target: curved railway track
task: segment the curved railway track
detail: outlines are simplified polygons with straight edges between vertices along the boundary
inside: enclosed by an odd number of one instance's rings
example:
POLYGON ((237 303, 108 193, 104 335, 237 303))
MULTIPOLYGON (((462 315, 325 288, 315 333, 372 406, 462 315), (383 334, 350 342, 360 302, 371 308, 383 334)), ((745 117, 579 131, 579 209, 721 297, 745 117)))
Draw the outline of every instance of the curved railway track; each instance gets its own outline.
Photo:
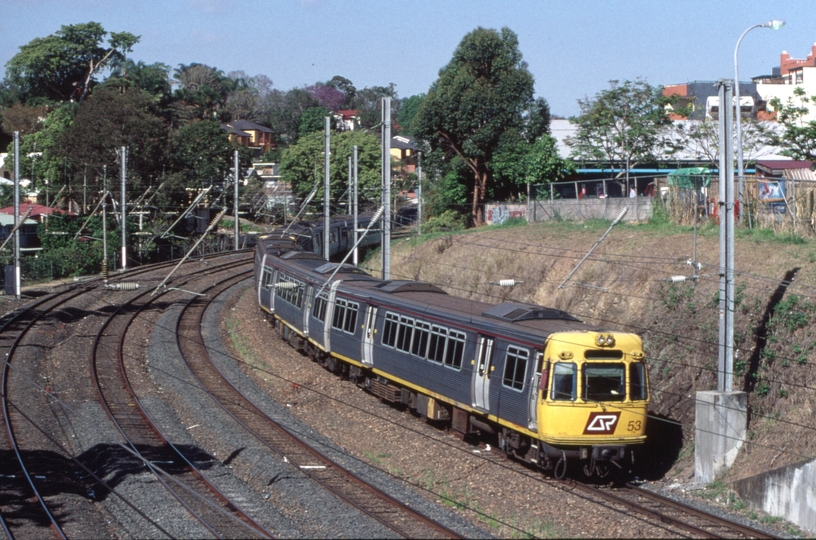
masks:
MULTIPOLYGON (((236 260, 199 265, 195 274, 176 276, 158 296, 132 286, 115 287, 123 279, 158 282, 172 263, 131 270, 105 283, 101 278, 78 283, 33 301, 0 319, 0 350, 6 353, 2 381, 5 449, 13 459, 4 459, 0 481, 0 524, 9 538, 40 538, 48 527, 53 536, 63 538, 106 535, 104 523, 89 527, 94 502, 116 497, 149 525, 137 530, 149 530, 160 536, 175 536, 171 531, 199 530, 214 537, 270 537, 274 534, 242 511, 229 491, 221 492, 207 478, 207 466, 214 458, 199 448, 173 442, 151 418, 129 376, 127 364, 139 363, 126 350, 129 330, 136 322, 155 321, 160 313, 182 304, 187 294, 219 293, 251 276, 251 258, 243 254, 236 260), (197 528, 165 528, 166 517, 141 508, 146 504, 120 492, 124 476, 144 478, 151 475, 156 486, 174 498, 174 504, 201 525, 197 528), (81 392, 75 388, 53 391, 42 368, 48 363, 58 340, 78 339, 85 352, 55 368, 89 372, 91 384, 81 392), (61 410, 57 414, 74 417, 69 422, 92 424, 90 430, 105 431, 103 449, 88 453, 90 460, 76 454, 93 443, 60 439, 60 427, 40 421, 51 407, 61 410), (93 417, 87 411, 90 394, 97 404, 93 417), (54 471, 65 468, 55 489, 54 471), (82 331, 66 336, 74 325, 82 324, 82 331), (100 292, 103 283, 116 293, 100 292)), ((273 443, 267 417, 254 425, 253 437, 262 437, 268 453, 286 456, 292 469, 387 527, 398 537, 460 537, 455 533, 364 483, 343 475, 343 469, 312 450, 296 449, 291 433, 273 443), (319 462, 329 472, 300 467, 319 462)), ((199 324, 209 302, 199 295, 179 315, 179 327, 189 326, 183 321, 196 320, 194 337, 199 353, 204 349, 199 324)), ((210 367, 190 359, 189 333, 179 340, 179 350, 188 352, 186 360, 209 386, 216 380, 203 374, 210 367)), ((233 406, 238 394, 228 394, 233 406)), ((244 397, 241 407, 253 407, 244 397)), ((143 497, 154 497, 155 487, 143 497)), ((143 341, 130 347, 145 347, 143 341)))
POLYGON ((627 484, 619 489, 604 489, 572 480, 566 479, 557 481, 572 490, 579 490, 640 515, 651 521, 655 521, 665 525, 668 531, 690 538, 777 538, 765 532, 699 509, 632 484, 627 484))
POLYGON ((0 480, 3 496, 0 502, 0 516, 8 538, 32 534, 24 525, 33 524, 35 528, 34 538, 41 535, 40 528, 49 527, 55 537, 65 538, 64 523, 71 519, 64 503, 59 500, 61 491, 71 491, 78 494, 85 490, 91 499, 94 485, 105 484, 87 464, 77 459, 39 423, 36 411, 47 411, 50 404, 58 401, 47 384, 41 384, 35 373, 38 364, 42 362, 46 347, 27 337, 37 325, 63 328, 79 320, 105 316, 97 308, 88 308, 89 303, 99 299, 88 293, 99 291, 101 285, 111 285, 113 289, 126 278, 130 279, 170 268, 177 263, 171 262, 136 269, 107 281, 97 278, 70 285, 19 307, 0 319, 0 350, 5 358, 2 374, 3 449, 10 457, 3 460, 0 480))
MULTIPOLYGON (((182 449, 174 445, 151 418, 140 402, 126 372, 124 348, 128 327, 157 299, 149 291, 137 295, 119 306, 104 323, 97 334, 92 354, 92 371, 100 401, 106 413, 124 439, 133 457, 141 461, 155 476, 168 492, 186 508, 188 512, 216 537, 225 538, 252 537, 272 537, 272 532, 266 530, 218 489, 196 466, 197 456, 187 456, 182 449)), ((209 277, 246 267, 246 260, 221 265, 208 271, 209 277)), ((193 279, 189 277, 173 285, 182 286, 193 279)))
POLYGON ((458 534, 381 491, 326 456, 266 415, 238 390, 216 366, 210 356, 201 333, 202 321, 210 299, 217 297, 230 287, 249 277, 248 273, 227 279, 203 291, 207 293, 207 297, 197 297, 190 300, 177 322, 176 339, 185 361, 200 384, 222 409, 259 441, 304 474, 368 516, 374 519, 398 535, 407 538, 461 538, 458 534))

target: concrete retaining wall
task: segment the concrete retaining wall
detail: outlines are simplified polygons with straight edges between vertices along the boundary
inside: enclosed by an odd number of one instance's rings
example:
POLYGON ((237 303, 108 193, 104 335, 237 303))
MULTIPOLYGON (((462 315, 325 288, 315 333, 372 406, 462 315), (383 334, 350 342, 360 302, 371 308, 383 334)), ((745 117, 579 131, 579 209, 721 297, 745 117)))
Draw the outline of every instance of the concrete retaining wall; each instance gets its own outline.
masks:
POLYGON ((511 218, 521 218, 526 219, 530 222, 556 221, 582 221, 590 219, 599 219, 614 220, 627 204, 630 208, 623 220, 628 221, 645 221, 651 218, 652 208, 652 197, 638 197, 636 198, 599 198, 576 200, 534 201, 529 205, 525 203, 516 204, 490 203, 485 205, 485 220, 487 224, 500 224, 511 218), (528 220, 528 214, 533 215, 528 220))
POLYGON ((809 535, 816 534, 816 460, 786 466, 752 477, 735 482, 732 486, 741 499, 754 508, 785 519, 808 531, 809 535))

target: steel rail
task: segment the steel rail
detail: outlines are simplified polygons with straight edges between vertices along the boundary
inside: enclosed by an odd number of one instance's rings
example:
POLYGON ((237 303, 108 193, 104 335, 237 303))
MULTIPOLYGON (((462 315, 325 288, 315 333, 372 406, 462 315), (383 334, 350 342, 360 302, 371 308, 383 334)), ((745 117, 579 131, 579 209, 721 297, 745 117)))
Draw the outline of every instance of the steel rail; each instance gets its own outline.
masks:
MULTIPOLYGON (((15 454, 19 471, 26 481, 33 497, 42 509, 44 519, 48 521, 57 537, 65 538, 65 534, 59 524, 58 520, 49 509, 47 503, 39 491, 26 464, 11 417, 12 412, 9 407, 9 385, 12 368, 11 363, 20 344, 29 331, 45 316, 56 311, 59 307, 93 289, 103 282, 104 277, 97 276, 83 281, 65 285, 64 289, 44 296, 10 311, 0 318, 0 353, 4 356, 2 375, 0 379, 0 392, 2 392, 2 406, 0 410, 5 428, 5 442, 15 454)), ((157 270, 165 266, 171 266, 174 262, 165 262, 136 268, 128 272, 119 274, 119 278, 130 277, 157 270)), ((9 538, 13 538, 12 527, 6 520, 0 511, 0 523, 9 538)), ((218 253, 206 257, 219 257, 218 253)), ((234 254, 239 252, 228 252, 234 254)))
MULTIPOLYGON (((119 306, 102 325, 97 334, 92 353, 92 374, 102 407, 131 450, 145 465, 165 488, 186 510, 217 538, 245 537, 250 533, 269 538, 273 535, 250 517, 209 481, 206 477, 163 432, 143 407, 127 375, 124 350, 127 331, 134 321, 159 297, 146 290, 119 306), (193 476, 186 482, 175 478, 153 463, 159 456, 145 457, 139 447, 145 445, 155 448, 166 448, 168 454, 159 461, 171 461, 175 458, 185 464, 186 473, 193 476), (98 352, 106 335, 117 338, 115 358, 98 352), (214 513, 228 518, 231 528, 212 524, 212 516, 204 516, 206 512, 214 513), (216 504, 200 495, 201 485, 215 496, 216 504), (114 321, 122 325, 113 332, 105 332, 114 326, 114 321), (120 316, 125 309, 131 309, 124 318, 120 316), (172 487, 168 479, 172 480, 180 489, 172 487), (196 482, 200 488, 191 487, 190 482, 196 482), (148 301, 136 304, 146 296, 148 301)), ((252 261, 242 260, 217 266, 202 274, 189 275, 175 281, 174 285, 181 285, 245 266, 252 261)))
MULTIPOLYGON (((383 492, 323 454, 261 411, 254 403, 235 387, 213 362, 201 333, 202 323, 209 301, 199 297, 189 300, 183 314, 177 321, 176 337, 185 361, 196 378, 220 407, 259 441, 284 458, 302 473, 376 521, 404 537, 430 537, 461 538, 458 534, 383 492), (402 529, 396 520, 423 524, 423 530, 414 533, 402 529), (373 507, 371 497, 379 504, 384 504, 388 507, 379 510, 373 507)), ((216 298, 225 290, 245 278, 238 276, 206 289, 212 298, 216 298)))

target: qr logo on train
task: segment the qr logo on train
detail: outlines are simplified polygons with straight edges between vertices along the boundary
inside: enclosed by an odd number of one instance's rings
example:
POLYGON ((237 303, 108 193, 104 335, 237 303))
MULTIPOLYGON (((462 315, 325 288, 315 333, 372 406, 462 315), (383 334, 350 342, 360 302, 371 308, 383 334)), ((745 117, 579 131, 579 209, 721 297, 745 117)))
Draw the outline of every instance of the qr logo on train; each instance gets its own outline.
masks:
POLYGON ((615 428, 620 416, 620 412, 592 412, 589 416, 584 432, 585 435, 589 434, 600 435, 609 435, 614 434, 615 428))

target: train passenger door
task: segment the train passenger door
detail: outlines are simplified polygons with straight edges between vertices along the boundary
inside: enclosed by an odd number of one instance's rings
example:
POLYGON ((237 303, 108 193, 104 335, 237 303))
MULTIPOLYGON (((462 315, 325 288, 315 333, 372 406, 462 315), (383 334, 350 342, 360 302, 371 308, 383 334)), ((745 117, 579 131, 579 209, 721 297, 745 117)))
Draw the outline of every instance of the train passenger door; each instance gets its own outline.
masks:
POLYGON ((530 383, 528 406, 528 428, 533 431, 538 431, 537 416, 537 412, 538 396, 541 382, 543 361, 543 353, 536 350, 535 361, 535 369, 533 372, 530 383))
POLYGON ((310 305, 313 292, 313 287, 311 286, 307 286, 304 292, 302 310, 302 323, 303 333, 305 336, 309 336, 309 327, 310 305))
POLYGON ((474 367, 473 386, 473 406, 480 409, 487 411, 489 410, 489 381, 494 340, 491 338, 480 336, 478 341, 477 354, 474 367))
POLYGON ((373 349, 377 309, 376 306, 368 305, 365 318, 365 324, 363 329, 362 352, 362 363, 370 366, 373 365, 373 349))

